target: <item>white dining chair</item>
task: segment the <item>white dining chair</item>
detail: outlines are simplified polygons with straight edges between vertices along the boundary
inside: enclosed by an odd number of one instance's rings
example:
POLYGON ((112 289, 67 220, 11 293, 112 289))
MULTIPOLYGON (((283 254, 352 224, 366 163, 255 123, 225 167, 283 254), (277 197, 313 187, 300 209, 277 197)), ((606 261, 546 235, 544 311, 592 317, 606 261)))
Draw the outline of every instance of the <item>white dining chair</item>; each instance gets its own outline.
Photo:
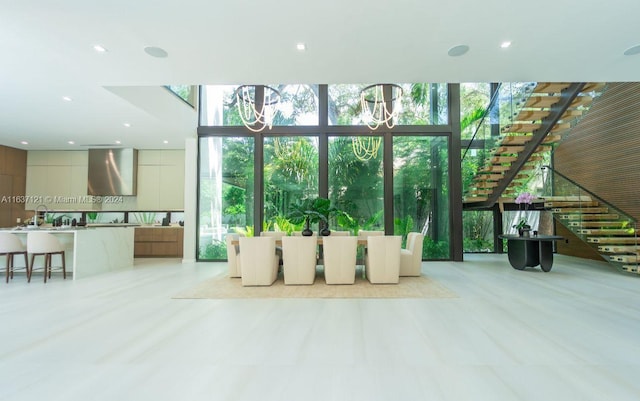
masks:
POLYGON ((242 284, 244 286, 270 286, 276 281, 278 273, 279 263, 279 257, 276 253, 275 238, 268 236, 263 237, 239 237, 239 256, 242 284))
POLYGON ((400 257, 401 245, 402 236, 397 236, 369 236, 367 239, 367 246, 368 250, 365 259, 366 278, 373 284, 397 284, 399 281, 400 257))
POLYGON ((324 259, 324 274, 326 284, 354 284, 356 272, 356 259, 358 242, 358 238, 354 236, 334 236, 323 237, 324 259))
POLYGON ((411 276, 421 276, 422 255, 424 235, 417 232, 410 232, 407 237, 406 248, 401 250, 400 273, 400 277, 411 276))
POLYGON ((44 232, 29 232, 27 235, 27 250, 31 257, 28 278, 29 283, 34 270, 34 262, 36 256, 44 256, 44 282, 46 283, 48 278, 50 279, 53 268, 52 265, 52 255, 61 255, 61 270, 63 274, 63 279, 66 279, 65 251, 63 246, 56 236, 52 234, 44 232))
POLYGON ((24 270, 29 278, 29 268, 27 256, 27 249, 21 240, 17 235, 10 233, 0 233, 0 255, 6 255, 6 282, 8 283, 10 278, 13 279, 15 271, 20 271, 24 270), (14 259, 15 255, 24 255, 24 267, 19 267, 15 266, 14 259))
POLYGON ((314 283, 316 275, 317 249, 317 236, 288 236, 282 238, 283 275, 285 285, 309 285, 314 283))
POLYGON ((233 242, 238 242, 240 235, 238 234, 227 234, 225 239, 226 243, 227 251, 227 255, 228 273, 229 277, 237 278, 241 276, 241 272, 239 260, 239 244, 233 244, 233 242))

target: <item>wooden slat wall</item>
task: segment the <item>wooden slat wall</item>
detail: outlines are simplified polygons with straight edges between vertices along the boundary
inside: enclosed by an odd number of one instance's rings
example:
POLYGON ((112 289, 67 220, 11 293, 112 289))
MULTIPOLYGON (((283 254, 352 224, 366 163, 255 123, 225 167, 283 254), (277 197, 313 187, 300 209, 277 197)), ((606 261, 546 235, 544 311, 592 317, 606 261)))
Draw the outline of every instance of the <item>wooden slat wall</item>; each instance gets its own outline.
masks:
POLYGON ((567 176, 587 189, 640 221, 640 197, 637 192, 640 187, 640 83, 612 83, 601 97, 595 101, 589 112, 561 143, 554 153, 554 163, 556 170, 567 176))
MULTIPOLYGON (((640 186, 640 83, 611 83, 601 97, 595 101, 588 113, 561 143, 554 153, 554 163, 555 169, 628 214, 640 221, 640 198, 638 194, 640 186)), ((588 245, 581 242, 567 230, 557 225, 557 233, 570 239, 568 243, 558 244, 558 253, 587 258, 597 259, 595 252, 590 250, 588 245)))
POLYGON ((23 219, 25 215, 24 203, 20 202, 16 202, 15 196, 24 196, 26 189, 26 171, 27 151, 0 145, 0 227, 10 227, 15 226, 17 217, 23 219))

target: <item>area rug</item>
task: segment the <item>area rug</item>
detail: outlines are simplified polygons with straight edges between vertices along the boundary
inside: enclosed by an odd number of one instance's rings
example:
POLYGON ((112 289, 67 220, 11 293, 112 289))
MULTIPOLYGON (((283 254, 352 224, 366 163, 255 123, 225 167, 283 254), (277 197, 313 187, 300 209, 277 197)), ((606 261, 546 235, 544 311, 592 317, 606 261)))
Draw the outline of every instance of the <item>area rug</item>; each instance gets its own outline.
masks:
POLYGON ((433 298, 456 298, 456 294, 433 279, 426 276, 414 277, 401 277, 399 284, 370 284, 359 272, 354 285, 326 285, 323 273, 319 272, 313 285, 285 285, 281 272, 274 285, 262 287, 243 287, 240 278, 230 278, 225 275, 216 276, 205 281, 192 288, 174 296, 173 299, 214 299, 237 298, 433 298))

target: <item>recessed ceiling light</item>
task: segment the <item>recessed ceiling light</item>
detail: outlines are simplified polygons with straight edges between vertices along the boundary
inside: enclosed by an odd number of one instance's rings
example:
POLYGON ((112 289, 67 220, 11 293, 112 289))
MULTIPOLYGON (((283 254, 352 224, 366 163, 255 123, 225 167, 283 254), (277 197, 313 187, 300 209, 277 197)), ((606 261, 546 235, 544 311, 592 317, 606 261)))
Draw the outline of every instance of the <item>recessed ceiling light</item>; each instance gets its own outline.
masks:
POLYGON ((623 54, 627 56, 640 54, 640 45, 635 45, 625 50, 623 54))
POLYGON ((20 143, 24 145, 28 145, 29 143, 26 141, 21 141, 20 143))
POLYGON ((164 144, 168 144, 170 142, 168 140, 164 140, 163 142, 164 144))
POLYGON ((164 49, 157 47, 152 46, 144 47, 144 51, 149 55, 153 57, 160 58, 165 58, 169 55, 168 54, 164 49))
POLYGON ((116 140, 115 143, 117 144, 121 144, 121 141, 120 140, 116 140))
POLYGON ((500 47, 503 48, 507 48, 511 46, 512 42, 510 41, 505 41, 501 43, 500 47))
POLYGON ((99 44, 95 45, 94 44, 93 49, 97 52, 102 53, 107 52, 107 49, 101 45, 97 45, 99 44))
POLYGON ((456 45, 448 50, 448 55, 452 57, 457 57, 463 55, 469 51, 469 46, 465 45, 456 45))
POLYGON ((126 128, 131 127, 131 124, 126 122, 122 124, 124 125, 122 126, 128 127, 126 128))
POLYGON ((68 96, 64 96, 61 98, 65 101, 70 102, 72 101, 72 98, 68 96))
POLYGON ((69 143, 68 144, 72 145, 76 143, 75 142, 71 140, 67 142, 69 143))
POLYGON ((303 43, 297 43, 296 48, 298 49, 296 50, 302 51, 306 50, 306 45, 303 43))

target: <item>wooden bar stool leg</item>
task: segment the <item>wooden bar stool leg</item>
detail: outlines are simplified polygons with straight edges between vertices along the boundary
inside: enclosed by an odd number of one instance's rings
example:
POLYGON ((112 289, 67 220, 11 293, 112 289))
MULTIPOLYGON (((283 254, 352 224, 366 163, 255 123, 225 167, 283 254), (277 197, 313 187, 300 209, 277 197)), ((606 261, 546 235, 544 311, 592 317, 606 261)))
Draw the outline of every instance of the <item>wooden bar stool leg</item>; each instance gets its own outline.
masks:
POLYGON ((63 278, 64 279, 66 279, 66 272, 65 257, 65 253, 63 250, 61 253, 62 262, 63 278))
POLYGON ((10 258, 10 253, 7 253, 6 258, 6 283, 8 283, 9 279, 9 274, 10 266, 9 268, 10 258))
POLYGON ((45 284, 47 282, 48 268, 48 254, 45 253, 43 256, 44 256, 44 280, 45 284))
POLYGON ((24 252, 25 268, 28 280, 29 278, 30 280, 30 272, 29 268, 27 252, 24 252))
POLYGON ((33 272, 34 262, 35 254, 32 254, 31 256, 31 260, 30 265, 28 277, 28 282, 30 282, 32 273, 33 272))

